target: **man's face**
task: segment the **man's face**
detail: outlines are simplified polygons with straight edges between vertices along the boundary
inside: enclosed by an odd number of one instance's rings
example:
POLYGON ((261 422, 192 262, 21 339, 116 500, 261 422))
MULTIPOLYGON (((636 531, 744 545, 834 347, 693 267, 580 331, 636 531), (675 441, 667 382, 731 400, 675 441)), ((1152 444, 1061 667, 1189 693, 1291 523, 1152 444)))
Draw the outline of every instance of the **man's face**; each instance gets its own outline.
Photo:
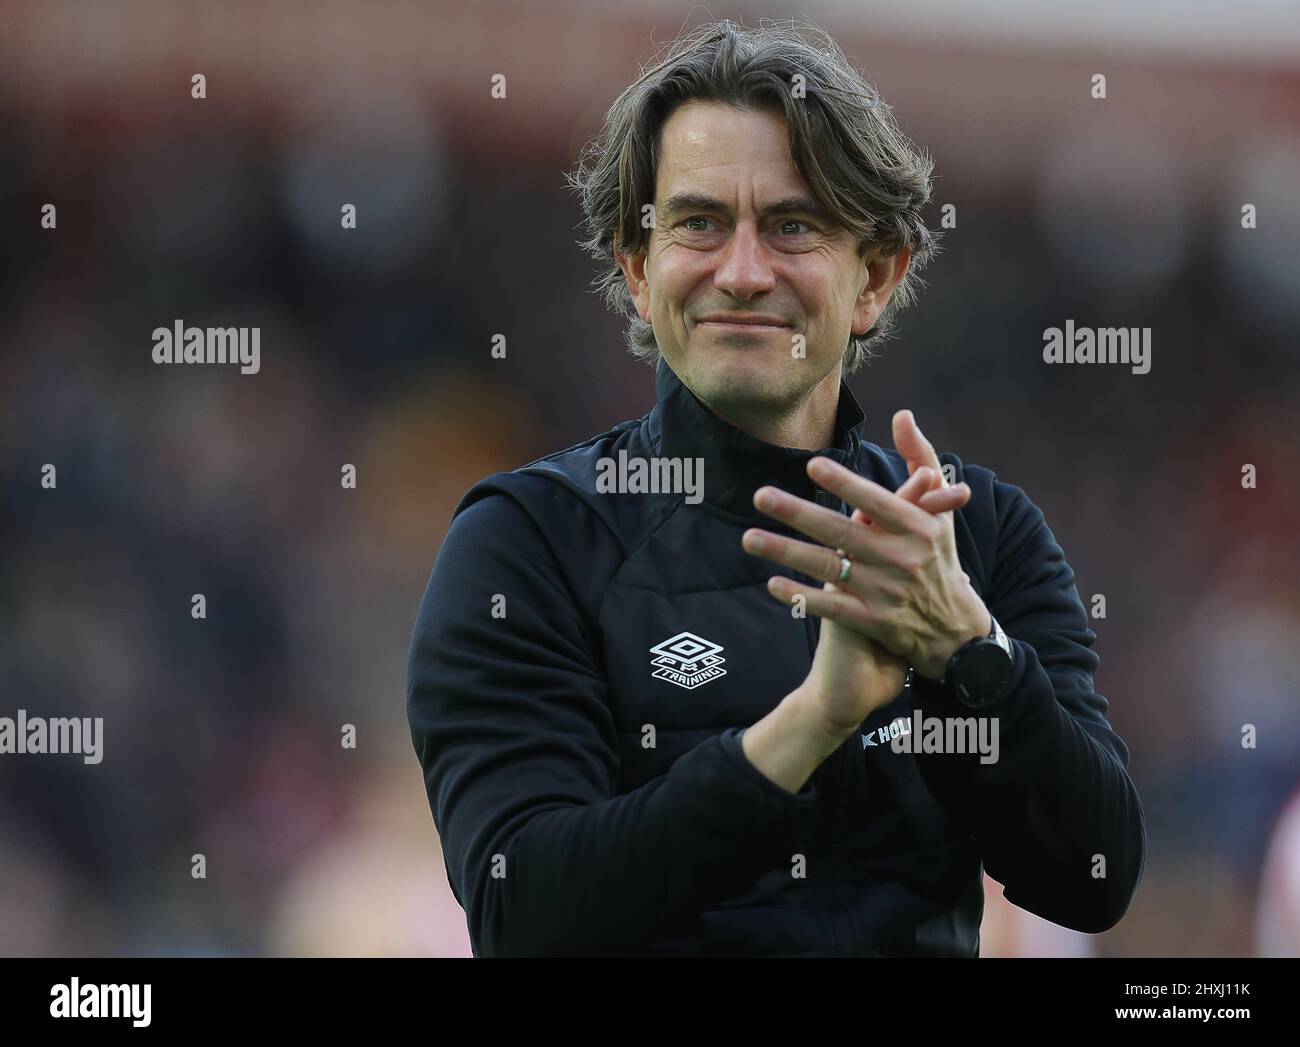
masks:
POLYGON ((839 368, 850 333, 864 334, 876 320, 908 264, 906 249, 894 258, 881 257, 879 246, 860 259, 855 238, 822 210, 794 167, 784 118, 767 112, 734 109, 716 103, 690 102, 678 108, 664 124, 655 191, 655 224, 645 253, 619 259, 641 318, 651 323, 665 360, 687 387, 710 406, 743 414, 786 411, 799 407, 824 380, 839 384, 839 368))

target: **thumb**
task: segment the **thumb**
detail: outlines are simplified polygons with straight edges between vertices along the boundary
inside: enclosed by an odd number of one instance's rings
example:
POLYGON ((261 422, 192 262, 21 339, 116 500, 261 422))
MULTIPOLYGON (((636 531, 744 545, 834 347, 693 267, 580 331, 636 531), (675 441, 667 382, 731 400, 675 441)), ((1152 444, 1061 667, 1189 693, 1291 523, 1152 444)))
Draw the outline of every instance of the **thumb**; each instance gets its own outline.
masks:
POLYGON ((893 416, 892 425, 894 445, 908 465, 909 473, 914 473, 919 467, 929 467, 938 472, 942 483, 942 468, 934 448, 918 427, 912 410, 900 410, 893 416))

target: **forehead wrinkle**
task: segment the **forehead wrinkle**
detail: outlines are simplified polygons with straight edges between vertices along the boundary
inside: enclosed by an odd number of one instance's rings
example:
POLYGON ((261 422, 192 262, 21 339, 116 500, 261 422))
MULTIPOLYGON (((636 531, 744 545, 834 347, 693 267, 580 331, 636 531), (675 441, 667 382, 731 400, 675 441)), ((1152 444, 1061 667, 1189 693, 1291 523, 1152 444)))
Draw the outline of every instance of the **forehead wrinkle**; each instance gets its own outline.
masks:
MULTIPOLYGON (((683 191, 671 194, 660 210, 661 217, 670 218, 680 213, 695 211, 729 212, 731 208, 725 201, 707 192, 683 191)), ((830 213, 810 194, 799 192, 792 195, 783 196, 757 209, 762 217, 786 214, 806 214, 828 219, 830 213)))

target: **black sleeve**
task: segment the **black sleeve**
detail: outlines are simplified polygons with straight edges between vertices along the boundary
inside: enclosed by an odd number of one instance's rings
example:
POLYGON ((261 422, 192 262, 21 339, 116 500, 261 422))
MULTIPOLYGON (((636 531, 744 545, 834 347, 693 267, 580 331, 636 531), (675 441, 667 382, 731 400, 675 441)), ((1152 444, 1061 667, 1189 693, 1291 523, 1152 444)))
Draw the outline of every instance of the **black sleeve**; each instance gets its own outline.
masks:
MULTIPOLYGON (((1140 881, 1145 859, 1145 827, 1139 797, 1127 771, 1128 749, 1106 720, 1107 700, 1094 691, 1093 677, 1100 660, 1091 647, 1095 640, 1069 566, 1042 513, 1019 488, 994 480, 998 542, 986 604, 1013 642, 1015 683, 1009 696, 979 715, 998 716, 1000 753, 996 763, 980 764, 978 755, 918 754, 916 758, 930 791, 981 844, 988 873, 1004 886, 1006 899, 1054 923, 1090 934, 1105 931, 1122 918, 1140 881)), ((968 717, 974 714, 926 680, 914 680, 915 703, 928 716, 968 717)))
POLYGON ((466 911, 473 950, 478 956, 633 953, 715 902, 747 892, 764 872, 789 860, 801 827, 812 817, 816 799, 811 783, 794 795, 768 779, 743 756, 736 727, 703 742, 677 760, 665 775, 619 796, 620 746, 591 622, 579 605, 580 574, 614 538, 577 498, 557 496, 548 503, 544 528, 519 500, 497 492, 472 503, 456 516, 438 555, 415 625, 408 670, 407 714, 453 892, 466 911), (493 616, 494 596, 504 597, 505 618, 493 616))

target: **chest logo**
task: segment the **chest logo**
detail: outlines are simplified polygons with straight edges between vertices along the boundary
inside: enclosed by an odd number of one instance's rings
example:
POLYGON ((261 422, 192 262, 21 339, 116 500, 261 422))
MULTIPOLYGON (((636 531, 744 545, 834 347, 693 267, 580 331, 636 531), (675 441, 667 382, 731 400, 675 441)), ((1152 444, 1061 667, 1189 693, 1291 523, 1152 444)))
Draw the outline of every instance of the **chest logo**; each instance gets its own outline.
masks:
POLYGON ((650 648, 650 653, 654 656, 651 664, 657 667, 651 677, 664 680, 686 689, 692 689, 727 674, 721 666, 727 660, 720 656, 724 648, 690 632, 682 632, 650 648))

